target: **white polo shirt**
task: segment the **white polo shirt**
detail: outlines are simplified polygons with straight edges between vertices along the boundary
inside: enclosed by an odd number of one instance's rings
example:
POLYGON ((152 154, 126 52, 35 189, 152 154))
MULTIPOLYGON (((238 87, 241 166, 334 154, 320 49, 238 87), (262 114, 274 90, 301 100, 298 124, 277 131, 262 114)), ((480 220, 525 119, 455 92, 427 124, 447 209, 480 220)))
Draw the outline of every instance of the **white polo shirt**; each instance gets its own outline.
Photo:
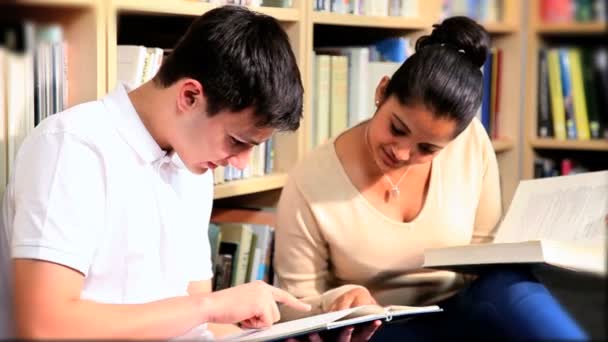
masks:
POLYGON ((212 279, 212 269, 207 232, 213 197, 212 172, 196 175, 189 172, 176 155, 168 155, 158 146, 141 121, 127 95, 127 89, 120 84, 116 90, 101 100, 80 105, 45 119, 21 145, 5 196, 0 223, 7 234, 12 258, 27 258, 45 260, 64 265, 79 271, 86 276, 81 298, 103 303, 127 304, 148 302, 187 294, 188 282, 212 279))

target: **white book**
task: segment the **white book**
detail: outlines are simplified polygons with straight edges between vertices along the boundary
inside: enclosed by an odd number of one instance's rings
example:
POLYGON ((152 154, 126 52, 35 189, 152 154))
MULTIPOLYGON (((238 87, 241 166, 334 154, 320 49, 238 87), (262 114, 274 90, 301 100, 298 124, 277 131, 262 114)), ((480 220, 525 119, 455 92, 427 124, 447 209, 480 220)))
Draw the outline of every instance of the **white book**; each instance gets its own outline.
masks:
MULTIPOLYGON (((33 43, 35 39, 35 25, 29 22, 25 22, 22 28, 25 48, 22 52, 7 50, 5 55, 6 75, 6 91, 5 98, 7 114, 7 141, 8 167, 11 171, 18 150, 22 142, 34 127, 35 113, 34 88, 34 50, 33 43)), ((10 35, 19 35, 15 30, 10 35)))
POLYGON ((517 189, 508 212, 500 225, 494 243, 448 247, 427 250, 423 267, 464 270, 496 264, 545 264, 566 269, 604 276, 606 272, 606 232, 608 225, 608 170, 565 176, 521 181, 517 189))
POLYGON ((252 342, 259 341, 266 341, 284 339, 289 337, 304 336, 310 333, 340 328, 373 321, 377 320, 388 321, 398 318, 442 311, 438 306, 411 307, 409 306, 391 306, 383 307, 376 305, 367 305, 318 315, 282 323, 276 324, 266 329, 254 329, 227 336, 218 341, 229 341, 233 342, 246 341, 252 342))
POLYGON ((411 18, 416 17, 419 15, 419 11, 418 4, 420 0, 401 0, 400 14, 402 17, 406 17, 411 18))
POLYGON ((315 56, 315 63, 314 61, 315 71, 314 98, 315 102, 313 106, 314 110, 314 138, 314 147, 323 143, 330 137, 330 80, 330 56, 319 54, 315 56))
POLYGON ((345 53, 349 56, 349 60, 348 99, 349 103, 348 122, 348 126, 352 127, 361 122, 371 117, 373 113, 369 111, 368 102, 372 100, 368 96, 368 89, 371 85, 368 80, 369 74, 368 68, 369 62, 369 47, 344 48, 345 53))
POLYGON ((6 51, 4 47, 0 45, 0 75, 2 75, 0 78, 0 198, 3 198, 3 194, 8 180, 8 171, 7 142, 8 138, 7 133, 7 115, 5 99, 5 85, 6 81, 5 76, 5 57, 6 51))
POLYGON ((147 54, 147 50, 144 46, 126 45, 118 45, 117 50, 117 79, 132 89, 138 87, 141 83, 144 73, 145 62, 147 54))

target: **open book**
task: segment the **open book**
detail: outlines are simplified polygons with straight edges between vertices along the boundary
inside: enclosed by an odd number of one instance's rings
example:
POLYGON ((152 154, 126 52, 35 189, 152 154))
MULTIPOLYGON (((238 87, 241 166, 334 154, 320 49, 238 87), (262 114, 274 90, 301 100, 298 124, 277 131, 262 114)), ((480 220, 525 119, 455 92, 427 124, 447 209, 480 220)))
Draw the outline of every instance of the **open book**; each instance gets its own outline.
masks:
POLYGON ((608 170, 574 175, 521 181, 517 189, 508 212, 499 227, 493 243, 449 247, 426 250, 423 267, 447 269, 465 271, 495 264, 538 263, 604 276, 606 272, 606 237, 608 214, 608 170))
POLYGON ((276 324, 269 328, 265 329, 254 329, 224 337, 219 341, 265 341, 281 339, 309 334, 315 332, 334 329, 377 320, 389 321, 395 318, 442 311, 437 305, 420 307, 400 306, 393 306, 383 307, 376 305, 367 305, 323 314, 300 319, 276 324))

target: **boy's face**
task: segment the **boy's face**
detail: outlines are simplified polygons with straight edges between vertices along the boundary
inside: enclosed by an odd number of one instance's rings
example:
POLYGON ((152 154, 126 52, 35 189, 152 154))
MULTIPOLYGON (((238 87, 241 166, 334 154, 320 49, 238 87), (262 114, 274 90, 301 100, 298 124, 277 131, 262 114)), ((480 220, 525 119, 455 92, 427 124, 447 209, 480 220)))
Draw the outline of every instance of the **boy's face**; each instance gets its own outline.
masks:
POLYGON ((208 116, 206 112, 206 102, 203 97, 199 97, 190 107, 178 114, 171 145, 189 170, 194 173, 201 174, 210 169, 214 169, 218 166, 232 165, 240 170, 248 165, 253 147, 267 140, 274 133, 275 129, 271 127, 257 127, 255 118, 252 109, 248 108, 239 112, 221 111, 213 116, 208 116))

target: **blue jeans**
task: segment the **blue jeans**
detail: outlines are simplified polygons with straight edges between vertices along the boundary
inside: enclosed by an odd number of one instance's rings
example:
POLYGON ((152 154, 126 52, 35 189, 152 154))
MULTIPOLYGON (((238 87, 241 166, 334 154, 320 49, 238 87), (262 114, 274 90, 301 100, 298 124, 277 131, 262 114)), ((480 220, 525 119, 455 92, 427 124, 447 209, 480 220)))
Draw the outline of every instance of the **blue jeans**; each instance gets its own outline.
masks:
POLYGON ((588 336, 541 283, 525 268, 503 268, 481 274, 477 280, 454 296, 437 304, 445 311, 439 313, 416 317, 404 322, 386 323, 376 333, 371 341, 399 341, 440 340, 455 341, 477 339, 491 340, 502 339, 511 341, 566 340, 572 341, 589 340, 588 336))

